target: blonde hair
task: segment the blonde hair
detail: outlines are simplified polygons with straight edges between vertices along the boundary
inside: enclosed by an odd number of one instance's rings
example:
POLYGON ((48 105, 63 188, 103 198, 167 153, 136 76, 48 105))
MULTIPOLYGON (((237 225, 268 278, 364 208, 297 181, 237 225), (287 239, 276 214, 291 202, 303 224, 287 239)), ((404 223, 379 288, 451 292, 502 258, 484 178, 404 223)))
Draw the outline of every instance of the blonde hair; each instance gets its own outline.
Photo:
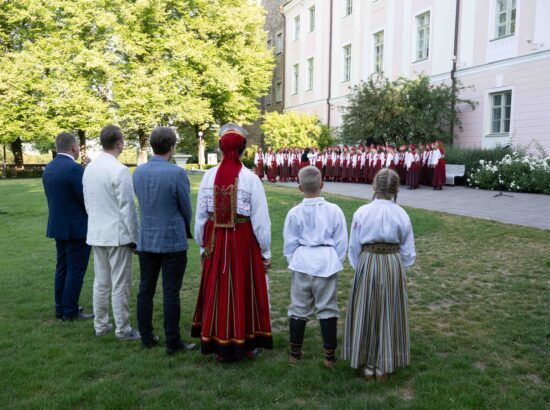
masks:
POLYGON ((397 197, 400 187, 400 177, 396 172, 389 168, 383 168, 378 172, 374 178, 373 185, 374 194, 373 196, 373 200, 377 198, 389 200, 393 199, 394 202, 396 202, 397 197))
POLYGON ((319 169, 313 166, 306 166, 300 170, 298 175, 299 183, 305 193, 311 194, 315 194, 316 192, 320 191, 321 187, 322 178, 319 169))

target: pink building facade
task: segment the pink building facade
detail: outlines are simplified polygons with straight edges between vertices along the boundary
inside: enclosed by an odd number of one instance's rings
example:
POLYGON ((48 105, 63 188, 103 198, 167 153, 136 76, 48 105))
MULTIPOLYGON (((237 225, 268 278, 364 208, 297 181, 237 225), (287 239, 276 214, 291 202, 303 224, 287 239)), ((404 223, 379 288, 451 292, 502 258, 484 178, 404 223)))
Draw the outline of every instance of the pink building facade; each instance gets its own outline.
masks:
POLYGON ((291 0, 284 4, 285 28, 284 111, 301 111, 318 115, 324 123, 337 128, 341 123, 341 113, 352 87, 377 72, 391 79, 401 76, 412 78, 421 73, 427 74, 435 82, 444 81, 450 83, 455 60, 455 76, 465 87, 461 97, 478 101, 476 110, 461 106, 462 130, 456 130, 455 144, 465 147, 491 147, 510 144, 517 146, 541 146, 550 154, 550 0, 291 0))

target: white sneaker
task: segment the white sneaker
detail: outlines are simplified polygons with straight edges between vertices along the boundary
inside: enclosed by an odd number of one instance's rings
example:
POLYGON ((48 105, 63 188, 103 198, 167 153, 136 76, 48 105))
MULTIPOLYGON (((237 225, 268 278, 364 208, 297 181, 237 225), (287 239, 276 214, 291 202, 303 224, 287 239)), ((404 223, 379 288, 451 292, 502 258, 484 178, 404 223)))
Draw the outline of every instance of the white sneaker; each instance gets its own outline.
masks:
POLYGON ((112 332, 113 328, 114 328, 112 324, 108 323, 105 328, 105 329, 99 332, 97 330, 95 333, 96 337, 102 337, 106 335, 111 332, 112 332))
POLYGON ((141 337, 139 332, 133 329, 130 330, 130 331, 120 336, 117 336, 117 338, 121 341, 137 341, 141 340, 141 337))

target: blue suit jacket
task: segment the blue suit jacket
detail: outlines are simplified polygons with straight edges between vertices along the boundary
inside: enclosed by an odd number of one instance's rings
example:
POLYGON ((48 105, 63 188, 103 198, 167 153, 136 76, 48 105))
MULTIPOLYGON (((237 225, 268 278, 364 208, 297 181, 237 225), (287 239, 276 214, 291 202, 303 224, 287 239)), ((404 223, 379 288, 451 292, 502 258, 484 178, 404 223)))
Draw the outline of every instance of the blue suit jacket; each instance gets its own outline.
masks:
POLYGON ((134 189, 139 202, 140 214, 140 222, 137 247, 138 251, 158 253, 168 253, 184 251, 188 249, 187 237, 192 239, 190 225, 192 214, 190 199, 190 184, 185 170, 156 156, 147 163, 136 168, 133 175, 134 189))
POLYGON ((87 235, 87 228, 88 218, 85 207, 83 195, 82 177, 84 172, 83 167, 65 155, 57 155, 45 168, 43 176, 43 183, 48 205, 49 213, 47 231, 46 237, 62 240, 85 239, 87 235))

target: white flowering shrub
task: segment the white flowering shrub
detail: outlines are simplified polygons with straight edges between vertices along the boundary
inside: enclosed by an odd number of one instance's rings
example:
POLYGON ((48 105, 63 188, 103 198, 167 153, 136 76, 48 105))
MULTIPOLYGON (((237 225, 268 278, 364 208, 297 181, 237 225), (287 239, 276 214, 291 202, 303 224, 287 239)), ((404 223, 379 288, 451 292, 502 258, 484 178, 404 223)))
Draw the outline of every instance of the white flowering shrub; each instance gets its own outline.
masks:
POLYGON ((504 190, 512 191, 550 194, 550 156, 545 156, 525 155, 515 152, 504 156, 502 160, 498 161, 490 161, 480 160, 478 168, 469 174, 467 181, 470 186, 485 189, 498 190, 501 185, 504 190))

